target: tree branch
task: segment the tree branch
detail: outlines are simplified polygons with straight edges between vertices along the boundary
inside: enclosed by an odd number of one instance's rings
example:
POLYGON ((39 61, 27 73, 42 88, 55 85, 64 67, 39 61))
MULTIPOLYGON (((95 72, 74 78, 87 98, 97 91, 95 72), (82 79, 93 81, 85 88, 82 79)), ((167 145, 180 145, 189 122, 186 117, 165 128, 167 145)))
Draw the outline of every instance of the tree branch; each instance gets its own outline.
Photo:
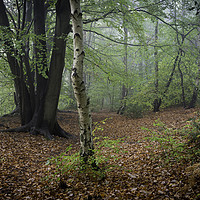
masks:
POLYGON ((136 11, 138 9, 142 9, 154 6, 159 4, 163 2, 165 2, 165 0, 161 0, 161 1, 156 3, 152 3, 146 6, 136 8, 136 11))
POLYGON ((178 30, 174 27, 172 27, 174 26, 170 24, 165 21, 159 17, 145 10, 140 9, 136 9, 136 11, 141 12, 147 13, 148 14, 158 19, 165 24, 169 26, 174 30, 180 34, 181 36, 182 34, 178 32, 178 30))
POLYGON ((97 18, 85 20, 84 19, 83 24, 85 24, 97 21, 101 19, 105 19, 108 15, 114 13, 114 11, 113 13, 114 9, 106 13, 102 16, 97 18))
POLYGON ((135 44, 127 43, 115 40, 104 35, 95 31, 91 30, 84 29, 84 31, 89 32, 95 33, 95 34, 100 36, 115 43, 123 45, 134 46, 138 47, 145 46, 158 47, 171 46, 173 45, 159 45, 145 44, 135 44))
POLYGON ((15 28, 15 30, 17 30, 17 26, 14 19, 12 15, 5 6, 6 11, 9 15, 12 21, 15 28))

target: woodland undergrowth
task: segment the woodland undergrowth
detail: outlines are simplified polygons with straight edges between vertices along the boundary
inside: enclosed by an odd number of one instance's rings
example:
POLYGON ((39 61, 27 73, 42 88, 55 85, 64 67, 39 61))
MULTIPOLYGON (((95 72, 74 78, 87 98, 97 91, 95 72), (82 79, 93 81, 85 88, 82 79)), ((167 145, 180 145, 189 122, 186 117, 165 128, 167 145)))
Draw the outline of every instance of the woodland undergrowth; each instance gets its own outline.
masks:
MULTIPOLYGON (((95 170, 89 165, 83 165, 79 157, 79 139, 69 139, 69 140, 57 137, 53 140, 49 141, 40 136, 31 135, 26 133, 0 133, 0 138, 1 142, 0 149, 1 154, 0 163, 0 199, 89 199, 164 199, 199 199, 200 191, 200 167, 199 160, 200 154, 199 150, 200 138, 200 123, 197 109, 186 110, 181 108, 176 108, 154 113, 149 113, 140 118, 134 119, 117 115, 113 113, 93 113, 93 129, 95 149, 95 160, 100 168, 99 170, 95 170)), ((78 123, 78 117, 77 113, 59 113, 59 122, 66 131, 74 135, 78 136, 79 132, 78 123)), ((15 127, 19 124, 19 117, 0 118, 0 123, 10 128, 15 127)))

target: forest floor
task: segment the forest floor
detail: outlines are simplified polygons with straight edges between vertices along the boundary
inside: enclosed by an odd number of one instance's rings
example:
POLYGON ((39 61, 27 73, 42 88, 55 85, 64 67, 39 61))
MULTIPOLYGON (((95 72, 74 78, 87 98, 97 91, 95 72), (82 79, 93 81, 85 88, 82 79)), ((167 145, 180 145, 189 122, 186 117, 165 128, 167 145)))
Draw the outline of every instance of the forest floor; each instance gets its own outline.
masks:
MULTIPOLYGON (((56 156, 65 151, 70 144, 72 149, 67 153, 71 154, 78 151, 79 147, 79 140, 78 113, 59 113, 59 117, 60 125, 68 132, 78 137, 75 139, 65 139, 57 137, 53 140, 49 141, 42 136, 38 135, 37 136, 26 133, 0 133, 0 200, 8 200, 6 199, 18 200, 30 199, 37 200, 56 199, 54 200, 71 199, 89 200, 96 199, 123 199, 141 199, 145 200, 152 199, 168 199, 172 200, 179 199, 197 199, 200 192, 200 186, 192 181, 186 172, 187 167, 193 163, 175 160, 165 163, 161 156, 161 150, 157 149, 157 144, 149 148, 150 142, 143 137, 149 136, 149 131, 141 129, 141 127, 159 131, 159 128, 153 125, 158 118, 161 121, 171 130, 179 129, 187 123, 187 120, 195 116, 198 109, 194 109, 186 110, 182 108, 175 108, 162 111, 158 113, 149 113, 138 119, 133 119, 112 113, 105 112, 92 114, 94 134, 98 137, 108 137, 114 141, 121 138, 124 141, 119 143, 119 150, 110 150, 103 146, 101 152, 104 156, 110 154, 114 155, 104 164, 107 169, 106 174, 101 178, 78 172, 69 174, 65 178, 65 184, 63 185, 45 179, 48 173, 55 171, 51 165, 46 165, 48 158, 56 156)), ((19 126, 19 116, 8 117, 0 118, 0 123, 10 128, 19 126)))

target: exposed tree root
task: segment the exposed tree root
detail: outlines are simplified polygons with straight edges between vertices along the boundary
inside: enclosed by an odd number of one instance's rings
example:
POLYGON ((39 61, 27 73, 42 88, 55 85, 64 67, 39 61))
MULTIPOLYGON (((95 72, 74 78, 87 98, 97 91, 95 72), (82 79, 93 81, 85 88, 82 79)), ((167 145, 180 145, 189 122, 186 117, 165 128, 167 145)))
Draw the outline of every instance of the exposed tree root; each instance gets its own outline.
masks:
POLYGON ((47 140, 50 140, 54 139, 53 135, 51 135, 48 129, 49 128, 45 128, 37 130, 39 134, 43 135, 47 140))
POLYGON ((74 138, 75 140, 75 136, 69 133, 68 133, 62 129, 58 123, 59 122, 56 122, 53 132, 53 134, 59 136, 59 137, 63 137, 69 139, 70 138, 74 138))
POLYGON ((9 127, 4 125, 5 124, 0 124, 0 127, 10 128, 9 127))
POLYGON ((58 110, 60 109, 56 110, 60 113, 77 113, 75 114, 79 113, 77 111, 67 110, 58 110))
POLYGON ((53 135, 60 136, 58 137, 63 137, 68 139, 70 138, 74 139, 77 138, 73 135, 63 130, 57 122, 56 123, 52 135, 50 132, 48 128, 46 127, 36 128, 36 127, 32 125, 34 124, 30 122, 29 124, 20 127, 8 129, 2 130, 0 130, 0 132, 28 132, 33 135, 43 135, 46 139, 51 140, 54 138, 53 135))
POLYGON ((28 132, 30 129, 30 125, 28 124, 20 127, 8 129, 0 130, 0 132, 28 132))

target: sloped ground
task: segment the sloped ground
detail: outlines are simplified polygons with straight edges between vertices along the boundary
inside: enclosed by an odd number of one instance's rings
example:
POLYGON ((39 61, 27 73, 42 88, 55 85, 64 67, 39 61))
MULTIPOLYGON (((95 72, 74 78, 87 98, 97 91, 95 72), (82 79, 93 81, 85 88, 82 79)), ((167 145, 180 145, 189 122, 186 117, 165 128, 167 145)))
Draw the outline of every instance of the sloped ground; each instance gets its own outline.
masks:
MULTIPOLYGON (((185 110, 180 108, 162 111, 158 113, 150 113, 140 119, 132 119, 111 113, 94 113, 93 116, 94 127, 101 127, 95 131, 95 136, 107 136, 113 139, 123 138, 120 149, 127 151, 120 154, 121 158, 106 164, 114 164, 119 167, 110 167, 111 169, 103 180, 98 179, 90 180, 85 177, 79 177, 77 171, 77 177, 71 176, 66 178, 67 184, 63 189, 56 184, 52 184, 44 180, 49 167, 45 165, 47 158, 58 155, 65 151, 66 147, 72 144, 71 154, 79 149, 79 141, 78 136, 79 132, 78 123, 78 117, 77 113, 60 113, 59 118, 61 126, 68 132, 77 136, 77 139, 69 140, 57 137, 51 141, 47 141, 41 136, 35 136, 25 133, 0 133, 0 195, 0 199, 4 200, 9 199, 16 200, 31 199, 36 200, 57 199, 110 199, 141 199, 145 200, 152 199, 171 199, 194 199, 200 193, 200 189, 198 185, 194 187, 190 186, 185 169, 192 164, 175 162, 165 166, 161 160, 155 158, 151 160, 151 152, 158 156, 159 154, 155 147, 145 148, 150 144, 143 138, 149 134, 140 128, 143 127, 154 129, 153 124, 156 119, 160 119, 163 122, 170 128, 177 128, 182 127, 189 118, 194 117, 196 109, 185 110)), ((15 127, 19 125, 19 118, 15 117, 0 118, 0 124, 10 127, 15 127)), ((101 151, 105 154, 108 153, 105 149, 101 151)))

